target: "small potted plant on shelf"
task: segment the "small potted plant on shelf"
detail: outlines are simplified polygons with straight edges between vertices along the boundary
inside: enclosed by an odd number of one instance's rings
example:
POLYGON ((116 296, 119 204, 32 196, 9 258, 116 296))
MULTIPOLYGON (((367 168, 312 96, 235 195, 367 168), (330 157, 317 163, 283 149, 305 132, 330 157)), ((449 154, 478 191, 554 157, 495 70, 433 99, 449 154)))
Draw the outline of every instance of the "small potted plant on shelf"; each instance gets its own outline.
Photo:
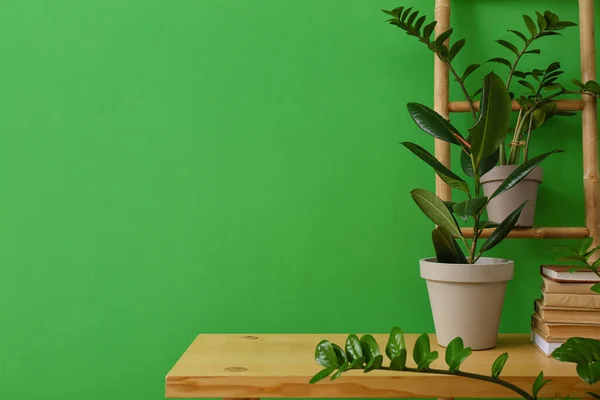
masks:
MULTIPOLYGON (((576 262, 579 267, 575 266, 568 270, 573 273, 582 269, 592 271, 596 276, 600 278, 600 258, 599 258, 592 261, 593 254, 600 250, 600 246, 591 247, 593 242, 593 237, 588 237, 582 241, 578 249, 564 245, 558 245, 550 248, 551 251, 560 251, 565 252, 566 255, 560 257, 557 261, 576 262)), ((596 283, 590 288, 594 292, 600 294, 600 283, 596 283)))
MULTIPOLYGON (((523 16, 528 31, 527 35, 517 30, 508 30, 525 43, 521 48, 506 40, 496 41, 515 55, 513 62, 501 57, 493 58, 487 61, 508 67, 509 70, 505 84, 511 98, 516 100, 521 107, 515 127, 506 131, 501 144, 495 153, 489 155, 482 163, 481 183, 485 195, 489 197, 518 166, 530 159, 529 146, 532 131, 540 127, 552 117, 558 115, 568 116, 575 113, 558 110, 555 101, 569 94, 583 94, 597 96, 600 92, 600 87, 594 80, 584 83, 574 80, 579 90, 568 90, 556 81, 563 73, 558 62, 553 62, 545 69, 535 69, 531 71, 520 71, 517 66, 524 55, 540 54, 540 49, 532 49, 531 45, 543 37, 560 35, 560 30, 577 25, 572 22, 560 20, 556 14, 547 11, 543 14, 536 12, 537 26, 530 16, 523 16), (515 79, 527 92, 523 95, 517 95, 509 90, 515 79), (510 137, 508 154, 505 145, 506 137, 510 137)), ((474 101, 481 93, 480 89, 470 95, 464 81, 483 64, 469 64, 461 75, 457 72, 453 62, 466 43, 465 39, 458 40, 449 48, 442 44, 452 35, 452 29, 442 33, 434 40, 429 39, 436 25, 435 21, 426 24, 426 16, 419 17, 419 12, 409 8, 400 7, 390 11, 382 10, 392 18, 387 21, 403 30, 409 35, 416 37, 449 66, 449 69, 462 91, 474 120, 478 117, 474 101)), ((517 185, 493 199, 486 205, 489 221, 499 222, 504 220, 517 206, 528 201, 515 226, 526 227, 533 226, 538 187, 542 179, 542 170, 539 166, 534 169, 517 185)), ((467 155, 461 152, 461 163, 470 164, 467 155)))
POLYGON ((505 179, 495 192, 488 196, 482 195, 481 176, 485 170, 485 160, 498 151, 510 122, 511 102, 507 89, 501 79, 492 72, 483 79, 481 110, 475 123, 469 130, 469 135, 465 136, 440 115, 423 104, 409 103, 408 110, 413 120, 421 130, 436 138, 458 146, 468 162, 462 162, 463 173, 471 177, 471 184, 442 164, 431 154, 419 145, 409 142, 401 143, 409 150, 432 167, 440 178, 454 189, 465 192, 467 199, 458 203, 445 203, 433 193, 423 189, 414 189, 411 193, 412 198, 425 215, 438 226, 431 233, 436 257, 420 260, 421 276, 426 280, 439 344, 445 347, 454 337, 461 336, 467 345, 477 350, 495 347, 506 284, 513 277, 513 260, 483 257, 484 253, 498 245, 514 227, 526 203, 520 205, 498 224, 483 220, 482 215, 490 200, 511 189, 554 151, 532 158, 519 166, 505 179), (470 243, 457 224, 457 219, 472 222, 473 237, 470 243), (486 241, 479 240, 485 227, 496 227, 486 241), (461 249, 459 243, 464 246, 466 253, 461 249))
MULTIPOLYGON (((543 370, 535 379, 530 392, 500 377, 509 357, 508 353, 504 353, 497 357, 491 366, 491 375, 485 375, 462 371, 461 366, 472 353, 472 349, 465 346, 460 336, 452 340, 446 349, 444 358, 449 369, 431 368, 431 364, 439 358, 439 351, 432 351, 429 337, 426 333, 419 336, 412 351, 415 367, 408 366, 408 350, 404 335, 400 328, 395 327, 391 330, 385 352, 390 361, 388 366, 383 365, 384 357, 375 338, 369 334, 364 335, 359 339, 354 333, 348 336, 343 348, 326 340, 319 342, 315 351, 315 361, 324 368, 309 381, 314 384, 330 376, 331 381, 339 378, 343 373, 353 369, 362 370, 366 373, 375 370, 397 371, 437 375, 455 376, 487 382, 504 387, 526 400, 537 400, 545 385, 551 381, 544 377, 543 370)), ((600 341, 586 338, 571 338, 552 353, 552 357, 560 361, 576 364, 577 375, 586 383, 592 385, 600 381, 600 341)), ((600 394, 587 391, 587 395, 600 400, 600 394)))

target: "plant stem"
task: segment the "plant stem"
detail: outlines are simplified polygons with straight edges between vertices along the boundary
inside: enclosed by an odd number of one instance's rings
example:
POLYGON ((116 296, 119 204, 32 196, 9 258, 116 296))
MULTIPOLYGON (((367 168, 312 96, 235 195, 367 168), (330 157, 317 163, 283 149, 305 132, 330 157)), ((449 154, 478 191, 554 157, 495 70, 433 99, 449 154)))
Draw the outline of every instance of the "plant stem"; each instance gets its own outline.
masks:
POLYGON ((446 61, 445 61, 448 66, 450 71, 451 71, 462 90, 467 102, 468 102, 472 117, 473 117, 474 121, 478 120, 477 119, 477 114, 474 108, 473 101, 468 92, 465 86, 463 81, 458 75, 454 68, 452 66, 450 62, 446 61))
POLYGON ((542 31, 541 31, 528 40, 525 44, 524 48, 520 51, 511 68, 507 79, 507 90, 509 90, 511 83, 513 75, 520 60, 523 55, 528 48, 534 40, 535 40, 539 37, 539 33, 544 32, 542 31))
POLYGON ((526 142, 524 152, 524 163, 528 161, 528 152, 530 137, 531 132, 532 128, 533 115, 532 113, 529 119, 529 125, 528 129, 526 142))
MULTIPOLYGON (((504 387, 518 394, 526 400, 534 400, 536 398, 517 386, 501 379, 495 379, 491 377, 483 375, 459 371, 454 371, 434 369, 430 369, 419 371, 415 368, 407 367, 402 371, 409 372, 442 375, 457 376, 472 379, 488 382, 504 387)), ((381 367, 382 370, 390 370, 390 367, 381 367)))

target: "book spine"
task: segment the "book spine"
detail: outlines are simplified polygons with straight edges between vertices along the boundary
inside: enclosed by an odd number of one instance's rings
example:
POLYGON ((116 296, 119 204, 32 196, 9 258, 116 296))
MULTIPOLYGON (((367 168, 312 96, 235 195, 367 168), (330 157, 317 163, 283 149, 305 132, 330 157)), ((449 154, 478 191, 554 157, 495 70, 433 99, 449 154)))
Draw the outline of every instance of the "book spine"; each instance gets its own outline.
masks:
POLYGON ((563 294, 557 293, 544 293, 544 305, 550 307, 582 308, 583 309, 600 309, 600 296, 598 295, 563 294))

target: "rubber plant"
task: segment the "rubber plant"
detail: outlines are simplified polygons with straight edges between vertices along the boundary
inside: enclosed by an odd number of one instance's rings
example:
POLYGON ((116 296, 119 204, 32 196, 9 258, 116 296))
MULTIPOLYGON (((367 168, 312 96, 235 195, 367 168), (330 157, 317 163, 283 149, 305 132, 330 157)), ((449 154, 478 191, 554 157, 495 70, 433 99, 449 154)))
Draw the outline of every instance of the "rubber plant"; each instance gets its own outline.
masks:
MULTIPOLYGON (((595 261, 590 261, 591 257, 600 249, 600 246, 596 246, 592 248, 593 238, 589 237, 582 241, 581 245, 577 248, 564 245, 558 245, 550 248, 551 251, 563 251, 567 254, 557 259, 557 261, 577 262, 582 268, 587 269, 591 271, 600 278, 600 259, 596 259, 595 261)), ((590 289, 600 295, 600 283, 596 283, 590 289)), ((569 272, 574 272, 581 268, 573 267, 569 272)))
MULTIPOLYGON (((391 331, 384 351, 390 362, 384 366, 384 357, 375 338, 368 333, 359 338, 355 333, 348 336, 343 348, 336 344, 326 340, 319 342, 315 351, 315 361, 324 368, 309 381, 313 384, 328 377, 332 380, 339 378, 344 372, 351 370, 362 370, 366 373, 376 370, 399 371, 417 373, 455 376, 487 382, 507 388, 527 400, 537 400, 542 389, 550 380, 545 379, 542 370, 537 377, 529 392, 501 378, 502 371, 509 358, 507 353, 501 354, 490 367, 490 375, 485 375, 461 371, 461 365, 472 353, 472 349, 464 347, 462 339, 458 337, 451 341, 445 352, 446 369, 431 368, 432 363, 440 357, 438 351, 432 351, 429 337, 426 333, 419 336, 412 351, 414 366, 408 366, 408 354, 403 331, 395 326, 391 331)), ((571 338, 552 353, 552 357, 560 361, 576 364, 576 370, 580 378, 591 386, 600 380, 600 341, 586 338, 571 338)), ((600 400, 600 394, 588 392, 590 396, 600 400)))
POLYGON ((531 132, 541 126, 552 117, 556 115, 570 116, 575 113, 558 110, 554 101, 570 94, 584 94, 599 97, 600 87, 596 81, 581 82, 574 79, 573 83, 577 86, 576 90, 569 90, 557 81, 564 72, 560 68, 560 63, 552 62, 544 69, 534 69, 530 71, 522 71, 517 68, 524 55, 540 54, 541 50, 530 47, 543 37, 562 35, 559 31, 577 25, 569 21, 561 21, 557 14, 547 11, 542 14, 536 11, 537 25, 529 15, 522 15, 527 29, 526 33, 511 29, 507 30, 523 41, 521 48, 507 40, 497 40, 496 42, 515 55, 512 61, 502 57, 495 57, 483 63, 468 65, 461 74, 457 71, 454 61, 466 43, 465 39, 457 40, 449 49, 444 43, 454 33, 452 28, 431 39, 437 21, 428 22, 425 16, 411 8, 398 7, 392 10, 381 10, 392 17, 387 22, 405 31, 409 36, 415 37, 421 42, 441 60, 447 64, 450 72, 460 87, 469 107, 473 119, 477 120, 478 116, 473 103, 476 97, 481 94, 481 88, 470 95, 464 82, 485 63, 496 63, 507 67, 509 71, 505 83, 511 99, 515 99, 522 108, 519 114, 514 129, 506 129, 504 138, 512 132, 509 155, 505 152, 504 139, 499 149, 499 156, 494 155, 494 160, 502 165, 511 164, 518 164, 529 160, 529 145, 531 132), (517 95, 510 90, 515 77, 518 78, 517 83, 525 89, 525 93, 517 95))
POLYGON ((408 103, 407 107, 410 115, 418 127, 426 133, 440 140, 448 142, 461 148, 461 164, 463 172, 472 180, 472 185, 446 167, 424 148, 412 142, 403 142, 402 145, 433 168, 439 177, 451 187, 466 194, 467 199, 459 203, 444 202, 433 193, 424 189, 414 189, 411 193, 412 198, 425 215, 438 226, 432 232, 433 243, 438 263, 474 264, 487 251, 498 245, 514 227, 525 204, 517 208, 499 224, 484 221, 481 216, 490 200, 515 186, 549 155, 561 150, 549 152, 533 158, 516 168, 489 198, 482 195, 480 177, 488 171, 496 164, 498 152, 510 122, 511 110, 511 103, 507 89, 501 79, 492 72, 484 78, 482 90, 481 110, 473 126, 468 129, 468 136, 463 135, 449 122, 429 107, 418 103, 408 103), (457 218, 467 221, 472 219, 473 237, 470 243, 464 236, 457 223, 457 218), (479 240, 483 230, 488 227, 496 227, 488 239, 482 245, 479 240), (465 246, 467 254, 462 251, 455 237, 465 246))

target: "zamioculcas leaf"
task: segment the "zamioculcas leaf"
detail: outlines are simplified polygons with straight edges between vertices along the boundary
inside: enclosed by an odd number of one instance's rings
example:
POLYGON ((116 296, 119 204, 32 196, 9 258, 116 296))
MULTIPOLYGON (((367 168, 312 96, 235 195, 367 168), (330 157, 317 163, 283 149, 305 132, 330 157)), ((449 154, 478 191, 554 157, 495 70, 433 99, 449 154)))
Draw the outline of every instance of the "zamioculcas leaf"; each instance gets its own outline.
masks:
POLYGON ((445 356, 445 360, 448 366, 451 371, 458 371, 460 366, 472 353, 472 348, 464 348, 463 340, 459 336, 450 342, 447 346, 445 356))
POLYGON ((407 106, 409 113, 414 122, 425 132, 438 139, 451 143, 461 145, 460 141, 456 139, 455 134, 459 135, 461 137, 456 128, 452 126, 449 122, 432 109, 424 105, 417 103, 408 103, 407 106))
POLYGON ((438 36, 437 37, 435 41, 435 46, 438 48, 449 38, 453 31, 453 28, 450 28, 450 29, 442 33, 438 36))
POLYGON ((391 331, 389 337, 388 342, 386 346, 386 354, 390 360, 394 359, 396 357, 400 354, 401 350, 406 348, 404 335, 402 330, 398 327, 394 327, 391 331))
POLYGON ((538 35, 538 37, 550 36, 561 35, 561 33, 552 31, 543 31, 545 32, 540 32, 538 35))
POLYGON ((600 283, 595 283, 597 284, 594 284, 591 288, 592 291, 596 293, 600 294, 600 283))
POLYGON ((461 178, 455 174, 446 167, 433 155, 419 145, 409 142, 402 142, 401 144, 422 160, 434 168, 439 177, 450 186, 453 188, 469 193, 469 188, 467 183, 461 178))
POLYGON ((453 212, 459 217, 465 221, 470 217, 474 217, 475 215, 479 215, 484 209, 487 203, 488 199, 487 197, 478 197, 476 198, 468 199, 462 202, 457 203, 453 208, 453 212))
POLYGON ((457 54, 458 54, 465 44, 466 40, 464 39, 460 39, 451 46, 449 53, 449 60, 453 60, 457 54))
POLYGON ((339 367, 340 363, 339 362, 333 346, 329 341, 323 339, 317 346, 315 352, 315 359, 317 363, 326 368, 331 368, 335 369, 339 367))
POLYGON ((365 367, 364 372, 368 372, 374 369, 380 368, 383 361, 383 357, 380 352, 379 347, 376 341, 372 335, 367 334, 361 337, 360 342, 364 357, 367 364, 365 367))
POLYGON ((457 225, 454 219, 450 213, 446 205, 433 193, 423 189, 415 189, 410 192, 413 199, 426 216, 432 220, 437 226, 442 226, 448 230, 450 234, 457 237, 462 236, 462 234, 457 225))
POLYGON ((536 90, 532 84, 524 80, 519 80, 518 83, 527 88, 533 93, 536 93, 536 90))
POLYGON ((415 31, 418 33, 419 33, 420 29, 425 21, 426 20, 426 16, 421 16, 416 22, 414 26, 415 31))
POLYGON ((512 30, 507 30, 510 32, 516 35, 520 38, 526 43, 528 42, 528 40, 526 36, 522 33, 520 31, 512 30))
POLYGON ((531 49, 533 50, 528 50, 523 53, 525 54, 541 54, 541 50, 539 49, 531 49))
POLYGON ((519 51, 515 45, 505 40, 496 40, 496 42, 513 52, 515 55, 519 55, 519 51))
POLYGON ((510 174, 502 183, 490 197, 492 199, 502 193, 510 189, 520 182, 523 179, 536 167, 551 154, 564 152, 561 150, 555 150, 539 155, 529 160, 521 165, 510 174))
POLYGON ((414 21, 415 20, 419 13, 418 11, 414 11, 409 17, 406 22, 407 25, 411 26, 414 21))
POLYGON ((600 400, 600 394, 595 393, 591 392, 587 392, 587 394, 594 398, 595 399, 596 399, 600 400))
POLYGON ((582 88, 584 88, 584 84, 580 81, 576 79, 572 79, 572 82, 576 85, 582 88))
POLYGON ((406 349, 402 349, 398 355, 390 361, 390 369, 393 370, 397 370, 401 371, 405 369, 406 365, 407 354, 407 350, 406 349))
POLYGON ((438 226, 432 232, 432 240, 434 247, 437 262, 441 263, 462 264, 467 264, 468 261, 455 239, 452 236, 445 228, 438 226))
POLYGON ((497 75, 492 72, 487 75, 484 79, 481 103, 481 110, 478 118, 476 122, 469 130, 471 138, 471 153, 476 161, 474 165, 479 165, 479 162, 486 157, 491 155, 496 151, 503 142, 508 131, 512 109, 510 97, 503 81, 497 75))
POLYGON ((336 368, 329 367, 331 368, 326 368, 320 371, 315 375, 313 376, 309 382, 310 384, 314 384, 328 377, 335 369, 336 368))
POLYGON ((481 64, 470 64, 465 70, 461 78, 463 81, 471 74, 481 66, 481 64))
POLYGON ((506 217, 492 233, 480 249, 480 254, 491 249, 500 243, 510 232, 514 227, 521 213, 527 202, 524 202, 522 205, 506 217))
POLYGON ((340 365, 342 365, 347 362, 347 358, 345 353, 343 349, 340 348, 337 344, 333 343, 331 344, 334 350, 334 352, 337 358, 339 366, 340 365))
POLYGON ((498 379, 503 369, 505 364, 508 359, 508 353, 504 353, 497 357, 492 366, 492 378, 497 379, 498 379))
POLYGON ((479 95, 482 91, 482 88, 477 89, 471 96, 474 100, 478 94, 479 95))
POLYGON ((538 24, 540 31, 544 31, 545 30, 547 26, 547 22, 544 17, 540 13, 536 11, 537 18, 538 24))
POLYGON ((589 248, 593 242, 594 238, 592 237, 588 237, 583 240, 580 246, 578 253, 580 255, 586 255, 587 252, 589 248))
POLYGON ((537 30, 534 21, 529 16, 525 15, 523 15, 523 18, 527 27, 529 31, 532 36, 536 34, 537 32, 537 30))
POLYGON ((403 21, 405 21, 408 16, 411 12, 412 11, 412 7, 409 7, 403 12, 400 19, 403 21))
POLYGON ((347 371, 349 369, 349 365, 348 362, 344 362, 339 368, 337 372, 333 375, 332 375, 330 379, 333 381, 341 376, 343 372, 347 371))
POLYGON ((550 64, 546 70, 546 72, 547 74, 554 71, 559 69, 560 67, 560 63, 558 62, 554 62, 550 64))
POLYGON ((584 263, 588 260, 583 256, 577 255, 572 255, 570 256, 565 256, 561 257, 556 261, 579 261, 584 263))
POLYGON ((576 253, 578 252, 577 249, 574 248, 569 246, 561 245, 550 246, 552 247, 548 248, 549 251, 573 251, 571 252, 576 253))
POLYGON ((417 370, 422 371, 428 369, 432 362, 438 358, 438 351, 430 352, 430 343, 429 338, 427 334, 421 334, 417 340, 413 349, 413 357, 417 365, 417 370))
POLYGON ((361 344, 358 338, 355 334, 350 334, 347 339, 345 344, 346 354, 348 359, 351 363, 357 360, 364 360, 361 344))
POLYGON ((496 57, 498 58, 493 58, 487 61, 490 62, 499 63, 505 65, 509 68, 512 68, 512 63, 508 60, 504 58, 496 57))
POLYGON ((423 36, 428 42, 430 39, 430 37, 435 28, 436 24, 437 26, 437 21, 433 21, 427 25, 423 28, 423 36))
POLYGON ((541 371, 539 375, 537 377, 533 384, 532 393, 535 398, 537 398, 540 391, 550 380, 544 380, 543 371, 541 371))

